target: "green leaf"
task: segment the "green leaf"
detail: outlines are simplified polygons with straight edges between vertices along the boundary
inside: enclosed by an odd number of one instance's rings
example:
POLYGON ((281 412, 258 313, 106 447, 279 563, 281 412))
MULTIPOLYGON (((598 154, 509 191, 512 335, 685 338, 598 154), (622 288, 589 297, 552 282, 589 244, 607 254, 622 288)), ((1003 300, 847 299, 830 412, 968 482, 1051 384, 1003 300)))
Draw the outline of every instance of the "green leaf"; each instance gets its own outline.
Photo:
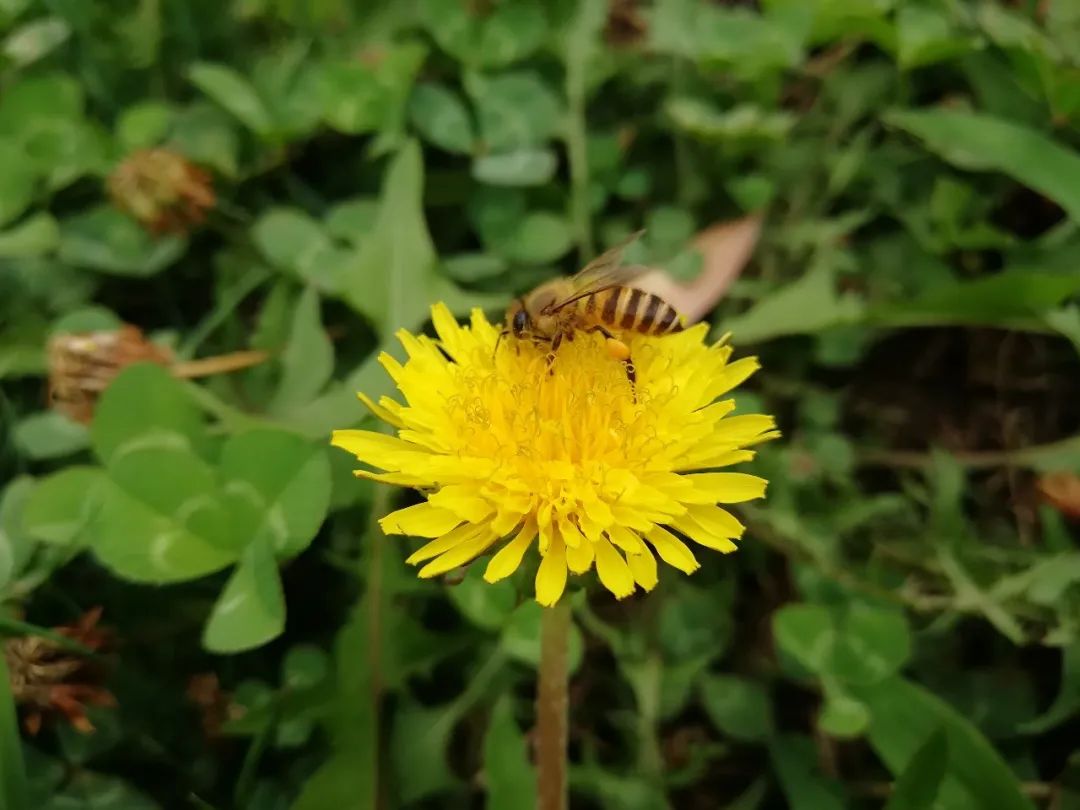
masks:
POLYGON ((773 732, 772 704, 761 683, 730 675, 709 674, 701 679, 701 699, 706 712, 716 727, 729 736, 739 740, 757 741, 765 739, 773 732))
POLYGON ((16 706, 11 689, 12 682, 4 656, 0 654, 0 809, 5 810, 24 810, 31 807, 27 785, 27 776, 24 763, 16 706))
POLYGON ((490 810, 530 810, 536 806, 536 774, 530 762, 529 752, 523 735, 514 718, 512 700, 508 695, 504 695, 495 702, 484 743, 484 772, 487 789, 486 807, 490 810))
POLYGON ((960 168, 977 171, 999 171, 1045 195, 1062 206, 1074 221, 1080 221, 1080 154, 1030 128, 986 115, 955 110, 935 109, 915 111, 893 111, 882 116, 886 123, 901 128, 921 139, 929 149, 960 168))
POLYGON ((861 736, 867 727, 870 719, 868 707, 836 688, 826 688, 825 693, 826 700, 817 718, 818 728, 824 733, 836 738, 849 739, 861 736))
POLYGON ((23 67, 39 60, 57 48, 69 38, 72 30, 65 20, 56 16, 45 16, 29 22, 12 31, 5 39, 0 51, 14 66, 23 67))
POLYGON ((474 564, 469 567, 463 580, 446 591, 452 601, 464 617, 477 626, 489 630, 500 630, 506 623, 507 619, 516 607, 517 597, 516 589, 511 581, 505 580, 495 583, 487 583, 483 578, 483 565, 474 564))
POLYGON ((167 144, 195 162, 212 167, 227 177, 235 177, 238 172, 239 137, 237 129, 231 117, 214 105, 200 102, 179 112, 173 124, 167 144))
POLYGON ((522 0, 498 5, 481 16, 454 0, 424 0, 420 5, 422 21, 439 46, 462 62, 472 65, 494 67, 506 65, 524 58, 541 46, 548 31, 543 5, 535 0, 522 0))
POLYGON ((44 411, 27 416, 16 425, 13 432, 15 444, 26 457, 36 460, 50 459, 65 456, 84 449, 89 446, 89 434, 85 426, 71 420, 60 412, 54 411, 44 411))
POLYGON ((90 524, 91 547, 96 557, 119 577, 137 582, 160 583, 183 581, 217 571, 236 560, 248 536, 233 533, 229 510, 222 499, 215 470, 185 448, 166 441, 179 434, 158 434, 128 443, 111 456, 108 467, 109 478, 96 489, 99 502, 90 524))
POLYGON ((491 75, 465 74, 465 86, 475 106, 481 139, 486 150, 497 152, 543 144, 560 130, 563 112, 562 102, 540 75, 529 70, 491 75))
POLYGON ((353 273, 345 281, 344 296, 351 305, 377 325, 380 334, 388 336, 399 327, 414 328, 427 314, 429 302, 423 291, 428 289, 427 280, 434 267, 435 253, 423 214, 423 166, 421 149, 415 141, 410 141, 393 160, 384 179, 375 226, 369 239, 363 242, 353 273))
POLYGON ((187 449, 201 445, 205 433, 201 413, 185 391, 184 384, 176 379, 163 367, 149 363, 138 363, 124 369, 105 391, 99 401, 91 429, 91 437, 95 453, 107 465, 121 448, 158 445, 187 449))
POLYGON ((0 259, 18 259, 38 257, 52 253, 59 245, 59 228, 55 219, 47 212, 38 212, 22 222, 0 233, 0 259))
POLYGON ((787 734, 777 738, 769 745, 770 756, 784 794, 791 810, 843 810, 848 806, 842 798, 843 794, 839 786, 821 774, 816 750, 809 738, 787 734))
POLYGON ((102 206, 62 221, 60 227, 59 258, 64 262, 72 265, 123 276, 147 277, 160 272, 180 258, 186 249, 187 240, 179 236, 152 237, 133 220, 112 207, 102 206))
POLYGON ((444 257, 439 266, 442 273, 454 280, 467 283, 474 283, 479 281, 498 277, 507 271, 508 267, 507 262, 498 256, 484 253, 470 253, 444 257))
POLYGON ((28 476, 19 476, 6 485, 0 495, 0 595, 4 592, 9 583, 21 575, 26 565, 32 558, 36 545, 25 525, 25 512, 26 506, 38 486, 36 481, 28 476))
POLYGON ((551 149, 518 149, 514 151, 485 155, 474 159, 472 167, 472 175, 478 181, 492 185, 501 186, 522 187, 542 185, 551 181, 557 167, 557 158, 551 149))
POLYGON ((971 38, 954 29, 947 13, 936 8, 904 4, 897 10, 896 27, 899 65, 906 70, 955 58, 972 49, 974 44, 971 38))
POLYGON ((874 683, 893 674, 907 661, 911 651, 911 641, 906 619, 901 611, 873 607, 857 602, 849 605, 836 629, 836 642, 828 667, 828 672, 846 683, 874 683))
POLYGON ((272 118, 264 103, 253 86, 243 76, 227 66, 209 63, 195 63, 189 70, 189 80, 209 97, 255 133, 265 138, 272 134, 274 127, 272 118))
POLYGON ((282 376, 277 390, 269 407, 270 412, 286 411, 291 407, 309 402, 321 391, 333 373, 334 356, 333 347, 322 325, 318 292, 309 287, 301 296, 294 311, 289 339, 281 358, 282 376))
POLYGON ((667 103, 665 110, 677 128, 701 140, 713 143, 725 143, 781 141, 790 131, 796 120, 791 114, 775 111, 769 111, 755 105, 743 104, 728 110, 719 110, 706 102, 690 98, 676 98, 667 103))
POLYGON ((234 532, 245 542, 254 537, 282 557, 294 556, 308 546, 320 527, 328 509, 330 493, 330 469, 326 448, 289 432, 259 428, 231 437, 223 448, 220 467, 224 490, 229 500, 234 532))
POLYGON ((410 120, 425 140, 447 151, 467 154, 471 152, 476 137, 471 116, 464 102, 457 93, 439 84, 423 82, 414 89, 410 98, 409 107, 410 120))
POLYGON ((723 323, 723 331, 731 331, 735 339, 742 343, 754 343, 786 335, 812 333, 842 324, 856 322, 862 318, 864 305, 854 294, 837 292, 833 272, 821 264, 796 280, 762 297, 745 313, 726 319, 723 323))
POLYGON ((104 484, 105 478, 103 471, 97 467, 72 466, 64 469, 40 481, 31 494, 24 508, 22 519, 23 528, 28 534, 41 541, 63 545, 75 542, 89 524, 99 501, 98 488, 104 484))
POLYGON ((126 150, 132 150, 154 146, 165 138, 176 117, 176 110, 167 104, 156 101, 144 101, 125 109, 117 121, 116 130, 117 138, 126 150))
POLYGON ((1080 641, 1075 641, 1062 649, 1061 679, 1057 695, 1052 705, 1040 716, 1021 725, 1020 730, 1027 734, 1040 734, 1059 725, 1080 712, 1080 641))
POLYGON ((812 672, 822 672, 826 670, 835 642, 835 632, 831 615, 825 607, 804 603, 785 605, 773 615, 773 630, 775 642, 778 649, 812 672))
POLYGON ((353 134, 376 131, 397 132, 403 127, 410 90, 427 53, 426 47, 415 42, 405 42, 380 55, 377 66, 370 66, 356 60, 328 63, 324 68, 321 82, 324 105, 324 118, 332 127, 346 133, 353 134))
MULTIPOLYGON (((501 636, 501 646, 510 657, 535 667, 539 665, 540 657, 540 627, 543 608, 533 600, 521 604, 514 610, 505 624, 501 636)), ((584 644, 582 635, 576 623, 571 623, 568 647, 568 666, 571 673, 575 672, 582 661, 584 644)))
POLYGON ((416 802, 445 791, 458 783, 447 762, 447 750, 456 715, 452 704, 430 708, 412 703, 398 709, 395 716, 390 748, 391 761, 398 778, 398 798, 404 804, 416 802))
POLYGON ((257 536, 246 547, 237 566, 214 606, 204 630, 202 641, 205 648, 215 653, 233 653, 261 646, 281 634, 285 623, 285 602, 273 550, 263 536, 257 536))
POLYGON ((943 780, 948 770, 949 759, 948 738, 943 731, 939 730, 931 734, 911 758, 908 764, 898 776, 895 783, 893 793, 883 810, 923 810, 934 806, 943 780))
POLYGON ((252 229, 252 237, 256 246, 267 260, 276 267, 288 271, 321 291, 332 294, 338 293, 347 274, 351 272, 355 259, 352 253, 336 247, 321 224, 304 212, 293 208, 271 208, 259 217, 252 229))
POLYGON ((19 216, 33 201, 37 183, 37 174, 34 165, 20 145, 10 140, 0 138, 0 225, 4 225, 19 216))
POLYGON ((902 774, 932 734, 940 731, 947 737, 949 756, 947 773, 941 785, 937 807, 959 810, 1033 810, 1034 805, 1023 793, 1015 774, 994 748, 966 718, 922 687, 895 676, 870 686, 852 686, 853 694, 870 708, 871 720, 868 736, 872 746, 895 776, 902 774))
POLYGON ((891 324, 914 323, 924 325, 940 323, 984 324, 1001 327, 1005 322, 1034 318, 1057 306, 1080 291, 1080 276, 1024 270, 1007 270, 988 277, 941 285, 909 301, 873 307, 868 313, 870 320, 891 324))

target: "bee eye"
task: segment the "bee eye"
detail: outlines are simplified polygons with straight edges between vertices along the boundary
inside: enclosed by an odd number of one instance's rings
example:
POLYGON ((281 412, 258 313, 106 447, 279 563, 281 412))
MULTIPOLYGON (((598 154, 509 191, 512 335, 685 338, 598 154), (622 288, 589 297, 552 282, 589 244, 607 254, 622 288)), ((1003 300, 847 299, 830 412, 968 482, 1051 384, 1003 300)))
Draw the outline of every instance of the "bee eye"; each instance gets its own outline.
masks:
POLYGON ((526 329, 528 322, 528 317, 524 310, 520 310, 515 313, 513 320, 512 327, 515 334, 519 334, 526 329))

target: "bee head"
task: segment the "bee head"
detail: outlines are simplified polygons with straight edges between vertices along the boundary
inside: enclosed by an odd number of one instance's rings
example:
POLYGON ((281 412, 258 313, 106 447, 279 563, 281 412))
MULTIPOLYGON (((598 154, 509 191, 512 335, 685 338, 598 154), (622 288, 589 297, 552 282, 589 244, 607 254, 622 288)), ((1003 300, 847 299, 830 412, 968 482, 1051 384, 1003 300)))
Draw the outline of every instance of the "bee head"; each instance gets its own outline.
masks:
POLYGON ((531 327, 531 321, 522 301, 518 303, 510 319, 510 328, 515 337, 520 338, 531 327))

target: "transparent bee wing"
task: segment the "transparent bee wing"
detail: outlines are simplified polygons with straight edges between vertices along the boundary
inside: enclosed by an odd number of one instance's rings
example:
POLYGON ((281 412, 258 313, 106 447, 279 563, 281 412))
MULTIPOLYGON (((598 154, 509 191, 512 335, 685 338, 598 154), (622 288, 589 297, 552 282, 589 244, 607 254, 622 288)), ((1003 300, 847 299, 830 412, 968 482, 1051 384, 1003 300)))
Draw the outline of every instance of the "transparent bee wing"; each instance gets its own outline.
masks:
POLYGON ((652 268, 641 265, 625 265, 621 263, 625 250, 640 238, 644 231, 638 231, 594 259, 570 279, 571 291, 568 295, 548 306, 549 311, 554 312, 582 298, 616 286, 625 286, 652 268))

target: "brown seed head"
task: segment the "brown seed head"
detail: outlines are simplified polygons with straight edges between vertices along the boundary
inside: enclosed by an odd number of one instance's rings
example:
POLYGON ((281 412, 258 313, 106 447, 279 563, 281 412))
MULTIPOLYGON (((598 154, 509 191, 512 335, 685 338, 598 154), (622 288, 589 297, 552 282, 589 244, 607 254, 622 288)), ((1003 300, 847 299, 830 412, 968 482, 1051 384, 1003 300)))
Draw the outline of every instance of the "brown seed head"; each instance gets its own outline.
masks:
POLYGON ((206 211, 214 207, 216 201, 210 175, 178 153, 163 148, 134 151, 112 172, 107 182, 109 195, 117 207, 137 220, 152 233, 184 233, 204 220, 206 211))

